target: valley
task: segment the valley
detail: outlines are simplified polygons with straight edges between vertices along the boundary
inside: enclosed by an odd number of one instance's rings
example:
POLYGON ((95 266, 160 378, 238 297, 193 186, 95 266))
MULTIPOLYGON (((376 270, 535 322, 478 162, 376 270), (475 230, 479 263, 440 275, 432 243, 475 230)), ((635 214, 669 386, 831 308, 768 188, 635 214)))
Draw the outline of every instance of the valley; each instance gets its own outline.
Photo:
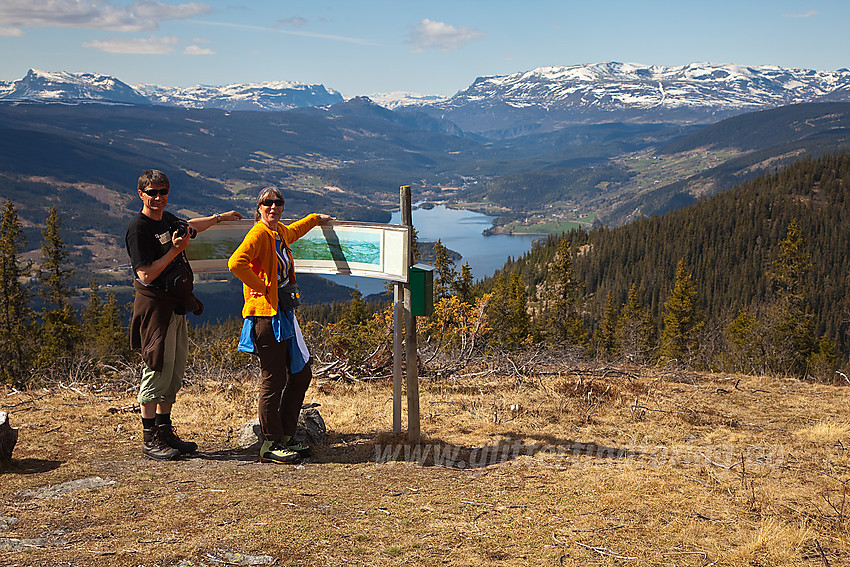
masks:
POLYGON ((475 211, 496 217, 487 234, 544 235, 597 226, 616 226, 685 206, 803 157, 850 149, 850 102, 799 104, 769 108, 792 97, 818 99, 846 79, 843 73, 800 75, 798 85, 774 69, 697 67, 644 70, 613 64, 570 68, 549 68, 511 77, 482 79, 453 98, 385 108, 362 96, 339 102, 334 91, 280 83, 259 88, 210 90, 190 104, 161 89, 142 89, 157 102, 142 105, 143 94, 116 80, 93 79, 90 75, 30 73, 4 90, 0 99, 0 194, 17 205, 27 243, 24 257, 37 261, 41 224, 53 205, 62 213, 63 235, 77 270, 76 285, 86 286, 94 273, 109 284, 123 265, 123 223, 138 207, 133 183, 141 170, 151 167, 168 171, 175 189, 168 207, 185 217, 232 209, 251 214, 258 189, 273 184, 287 194, 286 215, 294 219, 316 210, 347 220, 386 222, 398 207, 398 186, 411 185, 416 201, 475 211), (645 90, 651 102, 655 77, 678 85, 693 84, 652 112, 650 106, 639 105, 642 118, 637 119, 621 93, 645 90), (579 91, 586 97, 609 96, 605 116, 569 97, 579 91), (256 110, 237 110, 226 98, 250 91, 258 95, 256 110), (68 97, 62 105, 43 102, 68 97))

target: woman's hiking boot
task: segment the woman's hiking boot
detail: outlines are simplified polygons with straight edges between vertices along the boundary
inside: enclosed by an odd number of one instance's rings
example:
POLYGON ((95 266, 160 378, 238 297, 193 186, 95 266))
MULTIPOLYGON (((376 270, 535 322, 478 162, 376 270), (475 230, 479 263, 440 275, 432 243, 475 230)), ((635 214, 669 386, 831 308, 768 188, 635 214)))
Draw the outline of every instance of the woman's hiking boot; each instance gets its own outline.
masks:
POLYGON ((284 445, 288 450, 298 453, 299 456, 304 457, 309 457, 312 453, 310 446, 306 445, 296 442, 294 438, 291 438, 285 442, 284 445))
POLYGON ((159 425, 152 428, 143 430, 143 447, 142 451, 145 456, 157 460, 173 460, 179 457, 181 454, 179 450, 168 445, 165 442, 159 434, 159 425))
POLYGON ((158 430, 158 435, 166 445, 178 450, 182 454, 194 453, 198 447, 196 443, 192 442, 184 441, 179 438, 171 424, 161 424, 157 426, 158 430))
POLYGON ((296 452, 289 449, 284 445, 282 441, 276 441, 264 440, 260 449, 260 462, 271 462, 283 464, 294 463, 300 461, 300 455, 296 452))

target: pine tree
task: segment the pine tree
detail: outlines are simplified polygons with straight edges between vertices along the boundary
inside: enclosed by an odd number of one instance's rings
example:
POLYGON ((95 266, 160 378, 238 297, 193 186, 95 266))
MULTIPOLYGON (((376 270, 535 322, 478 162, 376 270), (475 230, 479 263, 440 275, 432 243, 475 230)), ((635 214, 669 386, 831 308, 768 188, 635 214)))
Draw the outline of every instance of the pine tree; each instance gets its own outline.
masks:
POLYGON ((433 297, 435 301, 441 299, 450 295, 455 283, 456 274, 454 261, 450 258, 448 249, 442 244, 440 238, 433 246, 435 256, 434 263, 434 269, 435 275, 433 283, 433 297))
POLYGON ((89 302, 83 314, 82 329, 82 338, 91 351, 96 351, 97 336, 99 329, 103 308, 99 293, 100 287, 95 277, 90 284, 89 293, 89 302))
POLYGON ((727 339, 730 347, 728 352, 732 362, 732 370, 739 372, 746 372, 755 373, 757 368, 764 363, 761 346, 761 336, 758 318, 750 312, 748 308, 743 307, 726 329, 727 339))
POLYGON ((105 300, 101 301, 99 292, 100 288, 96 279, 92 280, 89 293, 89 303, 83 314, 82 333, 82 340, 91 356, 101 358, 121 355, 125 353, 128 347, 126 330, 121 320, 120 309, 115 294, 110 291, 106 295, 105 300))
POLYGON ((61 358, 71 355, 79 339, 79 324, 74 310, 70 302, 72 290, 69 283, 74 271, 70 264, 66 247, 60 235, 61 220, 53 206, 47 220, 45 228, 42 232, 42 262, 35 272, 41 284, 40 294, 45 303, 42 313, 41 347, 39 357, 39 366, 52 366, 61 358))
POLYGON ((490 336, 491 344, 509 350, 515 350, 527 347, 531 342, 531 318, 528 312, 526 289, 525 285, 519 275, 514 272, 507 279, 502 273, 497 276, 493 287, 492 298, 488 304, 487 319, 490 324, 490 336))
POLYGON ((116 296, 112 291, 106 293, 99 320, 99 332, 101 351, 104 356, 124 356, 128 354, 129 348, 127 329, 121 314, 121 309, 116 296))
POLYGON ((454 282, 453 286, 453 290, 461 303, 469 304, 473 304, 475 299, 473 284, 473 277, 468 261, 461 268, 461 273, 454 282))
POLYGON ((30 266, 19 261, 18 254, 26 245, 21 226, 12 202, 6 199, 0 227, 0 381, 14 385, 23 385, 28 379, 31 369, 33 354, 31 347, 32 329, 32 314, 28 305, 30 297, 23 283, 23 279, 29 275, 30 266))
POLYGON ((807 303, 806 290, 806 279, 812 267, 810 256, 806 249, 799 225, 795 218, 787 227, 786 237, 779 243, 779 254, 773 262, 769 274, 774 285, 776 297, 768 309, 768 331, 766 335, 768 361, 773 371, 801 376, 806 370, 806 362, 815 349, 816 340, 814 336, 813 315, 807 303))
POLYGON ((624 304, 617 328, 617 349, 627 360, 638 364, 647 362, 651 357, 651 353, 656 341, 656 329, 652 322, 649 310, 642 305, 639 300, 637 286, 632 284, 628 294, 626 303, 624 304))
POLYGON ((543 333, 555 344, 579 345, 584 346, 588 344, 588 336, 579 312, 579 304, 582 286, 575 278, 573 271, 570 242, 564 235, 557 243, 554 259, 548 269, 549 276, 546 283, 548 290, 548 301, 543 333))
POLYGON ((607 357, 613 356, 617 350, 617 331, 619 323, 619 313, 617 307, 614 303, 612 292, 608 292, 607 296, 605 308, 603 312, 601 324, 599 330, 599 340, 598 349, 600 354, 607 357))
POLYGON ((675 279, 673 287, 664 305, 665 311, 660 355, 665 362, 673 360, 690 364, 695 360, 698 347, 698 336, 704 325, 703 315, 697 306, 697 296, 696 287, 690 274, 685 269, 684 260, 680 259, 677 266, 675 279))
POLYGON ((325 326, 322 332, 324 342, 333 355, 345 360, 353 367, 357 367, 364 363, 380 345, 391 340, 392 312, 392 307, 388 307, 386 311, 375 313, 363 299, 360 290, 352 289, 350 301, 344 305, 337 320, 325 326))

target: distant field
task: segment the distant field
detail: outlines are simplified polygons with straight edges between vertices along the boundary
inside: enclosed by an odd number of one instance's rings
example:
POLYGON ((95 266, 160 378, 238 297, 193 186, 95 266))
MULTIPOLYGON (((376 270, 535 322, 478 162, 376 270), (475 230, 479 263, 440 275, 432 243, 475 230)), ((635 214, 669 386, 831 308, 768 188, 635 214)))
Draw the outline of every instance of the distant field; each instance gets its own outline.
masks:
POLYGON ((703 150, 685 152, 669 156, 651 155, 633 155, 615 160, 637 174, 631 182, 626 184, 628 193, 628 187, 638 190, 662 186, 685 178, 700 172, 720 165, 726 161, 741 154, 730 150, 720 151, 707 151, 703 150))
POLYGON ((588 224, 572 221, 564 222, 543 222, 530 225, 524 225, 517 223, 510 223, 504 227, 516 234, 558 234, 572 230, 576 228, 586 228, 588 224))

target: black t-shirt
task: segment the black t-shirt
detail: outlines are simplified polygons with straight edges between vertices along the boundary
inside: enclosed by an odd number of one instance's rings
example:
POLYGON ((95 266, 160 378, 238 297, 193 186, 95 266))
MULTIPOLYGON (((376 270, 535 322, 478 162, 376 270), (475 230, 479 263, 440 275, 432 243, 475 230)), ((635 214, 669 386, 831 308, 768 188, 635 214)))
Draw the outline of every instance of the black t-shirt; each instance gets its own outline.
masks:
MULTIPOLYGON (((181 222, 178 218, 165 210, 161 220, 154 220, 140 212, 129 224, 125 238, 126 247, 130 258, 134 276, 138 277, 135 270, 141 266, 149 265, 166 254, 172 245, 172 235, 179 226, 181 222)), ((156 287, 165 289, 162 274, 150 284, 156 287)), ((184 252, 174 258, 173 263, 187 262, 184 252)), ((168 272, 168 267, 162 273, 168 272)))

